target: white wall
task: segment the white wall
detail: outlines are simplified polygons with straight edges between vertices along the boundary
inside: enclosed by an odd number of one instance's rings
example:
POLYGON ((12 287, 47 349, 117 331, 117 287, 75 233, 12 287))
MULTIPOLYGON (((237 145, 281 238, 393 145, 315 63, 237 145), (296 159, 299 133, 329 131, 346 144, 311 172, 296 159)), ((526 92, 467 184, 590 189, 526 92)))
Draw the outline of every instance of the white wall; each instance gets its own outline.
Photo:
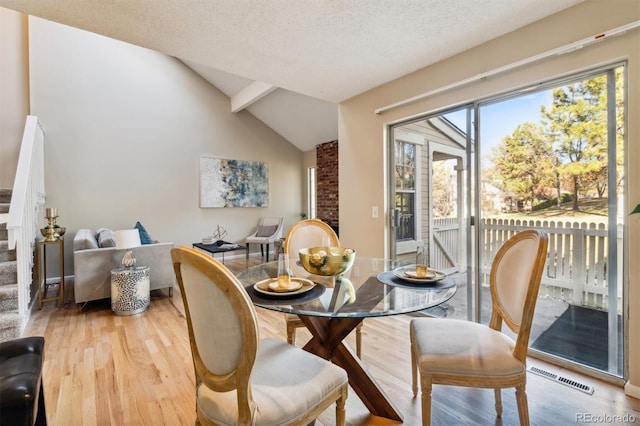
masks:
MULTIPOLYGON (((387 236, 388 207, 385 193, 386 177, 385 127, 404 118, 435 111, 595 66, 628 59, 628 134, 627 157, 629 164, 627 180, 628 194, 626 210, 630 211, 640 200, 640 142, 640 53, 640 30, 636 29, 623 35, 606 39, 600 43, 467 85, 378 115, 374 113, 376 109, 453 83, 640 19, 640 10, 637 0, 588 1, 449 59, 396 80, 342 103, 339 110, 340 216, 341 243, 354 248, 362 255, 384 256, 388 247, 387 236), (371 206, 384 206, 378 219, 371 218, 371 206)), ((640 399, 640 262, 640 217, 629 217, 628 236, 629 252, 625 262, 629 307, 629 382, 626 392, 640 399)))
POLYGON ((301 171, 302 153, 247 112, 231 114, 229 98, 206 82, 180 61, 157 52, 30 16, 31 113, 38 117, 45 131, 46 207, 57 207, 60 215, 57 224, 67 227, 66 275, 72 274, 72 238, 79 228, 97 228, 103 226, 113 229, 131 228, 139 219, 155 239, 189 246, 212 232, 218 223, 228 230, 228 241, 241 242, 255 227, 260 217, 267 215, 284 216, 287 229, 299 216, 303 181, 301 171), (199 159, 201 155, 232 159, 268 162, 270 198, 268 208, 231 208, 199 209, 199 159))
POLYGON ((29 112, 28 93, 28 75, 27 20, 26 16, 12 10, 0 8, 0 97, 1 101, 0 116, 0 189, 11 189, 14 183, 15 173, 26 116, 29 112))

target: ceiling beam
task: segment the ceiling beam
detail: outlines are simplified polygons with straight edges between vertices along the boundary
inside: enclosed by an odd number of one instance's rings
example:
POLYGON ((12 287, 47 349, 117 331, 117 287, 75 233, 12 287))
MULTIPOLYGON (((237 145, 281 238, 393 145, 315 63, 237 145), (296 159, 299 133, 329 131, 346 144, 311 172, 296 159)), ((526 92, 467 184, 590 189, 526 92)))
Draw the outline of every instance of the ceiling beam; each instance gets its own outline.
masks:
POLYGON ((248 107, 270 93, 277 89, 277 87, 260 81, 256 81, 251 84, 239 92, 231 98, 231 108, 232 112, 236 113, 248 107))

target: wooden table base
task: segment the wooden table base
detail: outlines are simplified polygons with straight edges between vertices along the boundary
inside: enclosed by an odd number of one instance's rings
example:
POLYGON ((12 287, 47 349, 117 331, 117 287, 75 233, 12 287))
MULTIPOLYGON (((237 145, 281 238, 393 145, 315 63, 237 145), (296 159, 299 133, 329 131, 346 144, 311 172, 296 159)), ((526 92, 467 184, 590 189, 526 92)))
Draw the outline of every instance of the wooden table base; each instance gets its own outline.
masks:
POLYGON ((372 376, 367 372, 359 358, 343 343, 344 339, 364 318, 328 318, 299 315, 302 321, 312 334, 312 339, 305 345, 304 349, 332 362, 345 369, 348 375, 350 385, 368 409, 374 415, 399 421, 403 420, 401 413, 392 403, 372 376))

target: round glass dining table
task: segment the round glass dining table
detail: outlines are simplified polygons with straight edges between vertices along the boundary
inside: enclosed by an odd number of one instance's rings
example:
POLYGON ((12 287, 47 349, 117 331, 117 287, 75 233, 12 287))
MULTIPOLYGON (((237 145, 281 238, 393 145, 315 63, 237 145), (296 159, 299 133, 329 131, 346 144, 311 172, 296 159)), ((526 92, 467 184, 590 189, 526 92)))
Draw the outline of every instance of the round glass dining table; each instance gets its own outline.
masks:
POLYGON ((350 385, 372 414, 391 419, 402 421, 402 416, 349 347, 343 344, 344 338, 365 318, 411 313, 436 306, 450 299, 456 293, 456 283, 453 278, 439 275, 430 281, 406 278, 400 271, 407 264, 385 259, 356 257, 352 267, 341 276, 329 277, 310 274, 297 262, 292 260, 290 265, 294 278, 301 278, 304 286, 290 294, 271 292, 265 284, 277 277, 277 262, 270 262, 249 268, 237 275, 255 306, 276 311, 298 315, 312 335, 311 340, 302 348, 344 368, 348 372, 350 385))

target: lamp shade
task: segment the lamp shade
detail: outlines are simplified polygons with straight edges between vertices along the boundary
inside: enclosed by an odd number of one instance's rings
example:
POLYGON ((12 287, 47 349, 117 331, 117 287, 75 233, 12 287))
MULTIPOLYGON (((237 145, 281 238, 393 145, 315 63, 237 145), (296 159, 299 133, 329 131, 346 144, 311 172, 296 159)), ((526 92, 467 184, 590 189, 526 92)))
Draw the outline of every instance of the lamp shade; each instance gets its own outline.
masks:
POLYGON ((121 249, 128 249, 141 246, 141 242, 139 232, 137 229, 129 229, 127 230, 119 230, 115 231, 115 238, 116 248, 121 249))

